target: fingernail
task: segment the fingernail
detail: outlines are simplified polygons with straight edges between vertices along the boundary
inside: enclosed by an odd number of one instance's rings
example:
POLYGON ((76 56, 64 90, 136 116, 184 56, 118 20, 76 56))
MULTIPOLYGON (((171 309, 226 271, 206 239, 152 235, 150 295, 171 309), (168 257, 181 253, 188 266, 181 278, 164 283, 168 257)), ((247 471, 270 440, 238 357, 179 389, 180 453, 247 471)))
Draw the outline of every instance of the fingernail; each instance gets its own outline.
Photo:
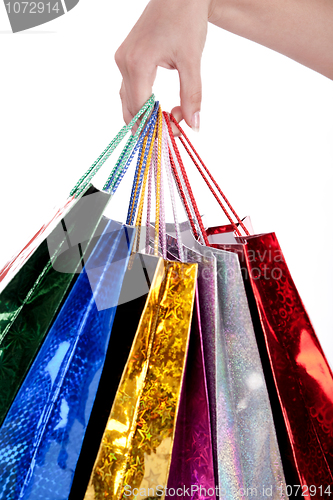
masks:
POLYGON ((196 132, 199 132, 200 126, 200 112, 198 111, 199 112, 195 112, 192 117, 191 124, 192 130, 196 132))

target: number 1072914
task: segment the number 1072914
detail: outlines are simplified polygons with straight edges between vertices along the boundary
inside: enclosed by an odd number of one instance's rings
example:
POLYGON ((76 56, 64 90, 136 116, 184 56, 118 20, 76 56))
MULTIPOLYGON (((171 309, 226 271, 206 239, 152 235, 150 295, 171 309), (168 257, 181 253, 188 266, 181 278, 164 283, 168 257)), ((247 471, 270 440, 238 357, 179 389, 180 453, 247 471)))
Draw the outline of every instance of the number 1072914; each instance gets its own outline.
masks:
POLYGON ((13 13, 16 14, 35 14, 50 13, 54 12, 59 13, 60 9, 59 2, 46 2, 48 3, 40 2, 27 2, 23 1, 19 2, 18 1, 14 2, 9 2, 5 4, 9 14, 13 13))
POLYGON ((329 498, 332 494, 331 485, 326 486, 304 485, 286 485, 284 488, 282 485, 276 489, 280 490, 281 497, 285 495, 289 497, 293 496, 300 497, 311 497, 316 496, 316 498, 321 497, 325 498, 329 498))

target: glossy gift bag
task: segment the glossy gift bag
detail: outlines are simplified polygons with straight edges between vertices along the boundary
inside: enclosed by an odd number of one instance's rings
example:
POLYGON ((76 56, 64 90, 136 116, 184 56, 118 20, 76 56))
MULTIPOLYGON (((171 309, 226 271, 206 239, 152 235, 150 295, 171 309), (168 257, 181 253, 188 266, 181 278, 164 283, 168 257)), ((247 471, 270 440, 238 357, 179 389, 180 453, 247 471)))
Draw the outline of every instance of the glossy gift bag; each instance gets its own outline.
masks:
MULTIPOLYGON (((199 261, 199 299, 204 296, 206 304, 201 304, 204 319, 203 326, 203 341, 211 417, 216 481, 220 498, 233 500, 248 495, 264 498, 266 489, 271 492, 270 497, 277 499, 284 496, 285 481, 269 398, 238 258, 235 253, 216 249, 210 246, 191 188, 174 139, 170 133, 170 158, 179 180, 178 184, 187 213, 192 215, 192 221, 181 224, 181 238, 184 243, 183 252, 187 259, 199 261), (199 234, 204 235, 208 245, 198 242, 193 236, 194 229, 199 234), (213 275, 204 263, 208 259, 214 262, 215 271, 213 275)), ((175 241, 170 251, 177 253, 175 241)), ((170 235, 168 241, 172 246, 172 239, 170 235)))
MULTIPOLYGON (((53 230, 16 274, 12 288, 15 292, 15 281, 32 257, 37 266, 42 256, 47 255, 46 269, 59 272, 70 282, 74 273, 81 272, 73 288, 67 297, 13 403, 0 430, 2 443, 0 457, 1 484, 0 491, 2 498, 56 498, 60 495, 68 496, 73 474, 99 381, 123 279, 132 247, 135 230, 104 218, 98 223, 110 195, 88 186, 91 178, 119 142, 119 138, 130 129, 126 126, 79 182, 71 194, 79 198, 70 211, 53 230), (98 243, 96 247, 92 243, 88 249, 92 228, 98 243), (87 249, 92 253, 86 264, 83 259, 87 249), (75 210, 83 199, 85 210, 75 210), (73 218, 74 212, 79 212, 79 216, 73 218)), ((42 280, 39 276, 35 284, 35 269, 23 281, 23 286, 28 287, 32 282, 32 289, 28 291, 29 300, 42 280)), ((36 315, 36 331, 39 327, 39 317, 46 312, 47 301, 42 299, 37 304, 42 314, 36 315)), ((129 144, 135 139, 130 138, 121 157, 121 161, 131 161, 129 144)), ((141 130, 154 103, 152 98, 139 114, 147 110, 141 125, 141 130)), ((49 294, 50 298, 57 299, 57 286, 49 294)), ((31 326, 25 321, 21 321, 24 327, 31 326)), ((51 281, 46 279, 46 283, 51 289, 51 281)), ((35 338, 35 352, 39 349, 35 338)), ((12 308, 14 301, 8 303, 12 308)), ((44 271, 42 278, 48 273, 44 271)), ((15 349, 13 355, 18 355, 15 349)))
MULTIPOLYGON (((244 279, 248 282, 248 295, 253 301, 252 311, 254 316, 258 315, 258 335, 263 337, 264 342, 262 350, 266 349, 270 369, 274 382, 271 393, 275 392, 280 403, 288 439, 283 441, 284 453, 293 482, 300 485, 302 491, 316 498, 329 497, 333 474, 333 421, 330 414, 333 400, 333 379, 331 370, 317 338, 310 320, 291 276, 275 234, 269 233, 255 236, 236 237, 234 243, 228 246, 238 251, 243 270, 244 279)), ((216 242, 218 233, 227 232, 225 227, 215 227, 208 230, 216 242)), ((288 493, 294 494, 296 489, 294 486, 288 493)), ((215 242, 215 246, 222 246, 215 242)))
POLYGON ((103 229, 102 214, 110 199, 110 194, 98 191, 93 186, 89 186, 80 198, 70 204, 70 208, 50 233, 42 232, 45 239, 38 243, 36 248, 30 248, 24 259, 21 252, 21 266, 13 276, 14 270, 10 269, 5 279, 12 278, 0 294, 0 360, 3 368, 0 372, 0 424, 1 424, 58 310, 66 294, 81 271, 87 257, 103 229))
MULTIPOLYGON (((207 377, 214 452, 216 483, 218 496, 224 499, 241 498, 246 491, 259 498, 264 498, 263 487, 272 488, 272 498, 277 499, 283 497, 280 492, 281 488, 285 489, 285 482, 269 399, 254 332, 238 259, 235 254, 201 245, 191 236, 188 224, 181 223, 182 237, 192 249, 182 246, 186 261, 197 261, 200 311, 202 316, 202 326, 205 368, 207 377)), ((174 237, 168 236, 168 249, 172 254, 178 255, 174 237)))
MULTIPOLYGON (((0 426, 22 381, 62 303, 103 231, 107 221, 102 219, 102 215, 111 197, 108 189, 98 190, 90 184, 91 179, 111 154, 120 141, 130 129, 127 125, 119 133, 80 180, 72 191, 66 203, 57 210, 52 218, 15 257, 10 260, 0 273, 0 426)), ((117 163, 120 169, 123 161, 129 163, 132 157, 135 138, 131 136, 117 163)), ((154 99, 150 98, 136 117, 145 113, 141 123, 139 133, 142 129, 154 104, 154 99)))
POLYGON ((0 490, 3 498, 16 499, 62 498, 68 496, 89 415, 92 407, 105 357, 122 282, 133 242, 134 230, 110 221, 50 330, 15 399, 0 429, 0 490))
POLYGON ((221 226, 208 229, 202 228, 206 245, 231 252, 238 256, 246 290, 257 341, 269 391, 278 440, 283 462, 287 486, 280 489, 280 493, 289 496, 311 496, 315 498, 329 497, 331 493, 333 462, 333 421, 331 417, 333 386, 332 373, 291 276, 275 234, 251 235, 244 221, 239 218, 181 129, 183 135, 180 140, 191 157, 203 178, 228 217, 230 222, 229 226, 221 226), (217 236, 221 238, 218 244, 217 236))
POLYGON ((196 265, 173 263, 164 263, 162 259, 156 272, 132 347, 113 405, 90 480, 85 499, 120 498, 124 495, 132 499, 136 497, 139 490, 141 498, 162 495, 167 483, 184 370, 194 299, 197 269, 196 265))

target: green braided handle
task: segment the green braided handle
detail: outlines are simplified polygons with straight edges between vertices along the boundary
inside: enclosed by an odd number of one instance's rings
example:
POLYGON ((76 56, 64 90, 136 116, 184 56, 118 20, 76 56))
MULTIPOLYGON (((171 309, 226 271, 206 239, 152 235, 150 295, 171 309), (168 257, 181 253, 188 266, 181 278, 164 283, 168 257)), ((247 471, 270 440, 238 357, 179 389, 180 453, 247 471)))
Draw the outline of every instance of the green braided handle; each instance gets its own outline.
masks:
POLYGON ((135 135, 130 137, 125 146, 123 152, 129 147, 128 151, 124 155, 120 154, 121 161, 116 164, 105 185, 106 185, 116 169, 123 169, 130 154, 132 148, 135 144, 145 123, 148 118, 150 113, 153 108, 155 100, 154 94, 153 94, 142 107, 138 113, 134 117, 128 125, 123 126, 119 132, 93 164, 79 180, 71 191, 70 196, 78 197, 86 187, 94 176, 123 139, 126 134, 130 131, 138 119, 145 113, 141 122, 135 135))

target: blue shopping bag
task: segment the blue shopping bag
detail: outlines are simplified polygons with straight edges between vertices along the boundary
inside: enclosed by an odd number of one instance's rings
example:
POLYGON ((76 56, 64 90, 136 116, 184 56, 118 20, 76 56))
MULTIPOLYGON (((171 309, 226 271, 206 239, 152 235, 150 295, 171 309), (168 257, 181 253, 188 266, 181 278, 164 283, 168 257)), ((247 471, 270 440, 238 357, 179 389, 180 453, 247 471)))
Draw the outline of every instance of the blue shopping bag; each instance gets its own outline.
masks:
POLYGON ((0 498, 8 500, 25 499, 62 500, 68 497, 76 465, 100 378, 123 280, 132 248, 135 229, 110 220, 100 239, 51 328, 0 429, 0 498))

